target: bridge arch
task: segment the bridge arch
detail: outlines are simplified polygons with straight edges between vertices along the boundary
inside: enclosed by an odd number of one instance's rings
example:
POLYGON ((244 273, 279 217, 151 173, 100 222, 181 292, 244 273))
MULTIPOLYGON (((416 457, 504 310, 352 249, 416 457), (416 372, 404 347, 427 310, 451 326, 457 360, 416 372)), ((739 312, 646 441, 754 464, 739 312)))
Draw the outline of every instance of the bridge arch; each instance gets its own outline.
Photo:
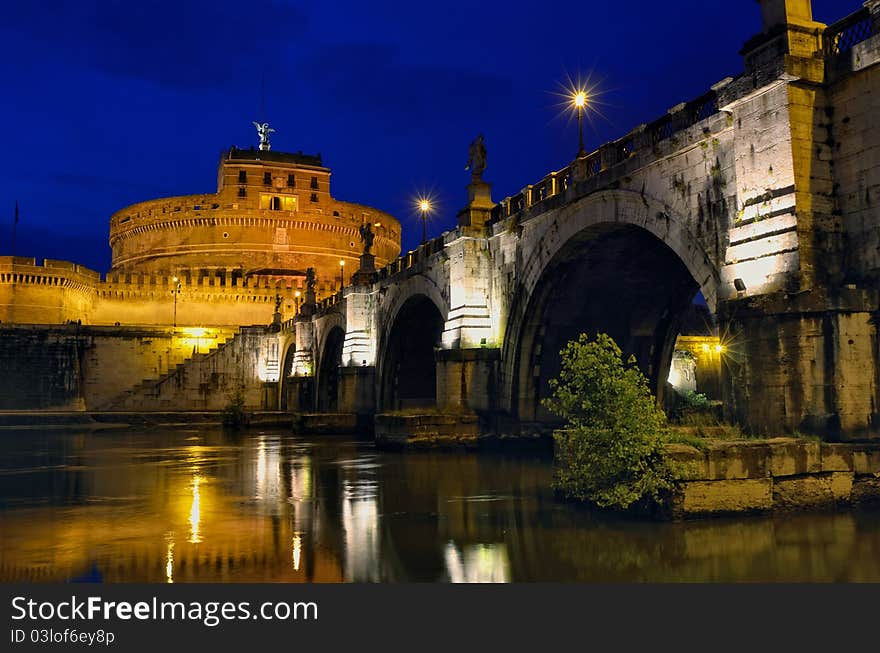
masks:
POLYGON ((278 404, 281 410, 290 410, 292 407, 290 400, 290 381, 293 371, 293 362, 296 351, 295 337, 289 337, 283 345, 283 354, 281 358, 282 363, 280 373, 280 395, 278 404))
POLYGON ((315 397, 316 409, 323 412, 335 412, 338 408, 339 367, 342 363, 342 354, 346 331, 345 320, 341 314, 334 313, 326 317, 320 324, 321 328, 316 339, 315 382, 316 392, 315 397))
POLYGON ((511 413, 523 421, 552 421, 552 417, 539 403, 549 394, 549 380, 559 373, 559 350, 580 333, 606 332, 613 336, 624 352, 634 354, 662 402, 665 383, 681 317, 700 290, 714 313, 718 281, 717 268, 696 238, 688 231, 685 221, 658 203, 636 193, 605 190, 524 223, 523 239, 531 241, 510 311, 503 344, 505 390, 511 413))
POLYGON ((421 275, 408 280, 395 289, 389 288, 389 293, 394 292, 386 301, 378 350, 377 373, 378 388, 377 397, 379 411, 399 410, 409 408, 427 408, 436 406, 436 350, 439 346, 448 312, 448 303, 436 284, 421 275))

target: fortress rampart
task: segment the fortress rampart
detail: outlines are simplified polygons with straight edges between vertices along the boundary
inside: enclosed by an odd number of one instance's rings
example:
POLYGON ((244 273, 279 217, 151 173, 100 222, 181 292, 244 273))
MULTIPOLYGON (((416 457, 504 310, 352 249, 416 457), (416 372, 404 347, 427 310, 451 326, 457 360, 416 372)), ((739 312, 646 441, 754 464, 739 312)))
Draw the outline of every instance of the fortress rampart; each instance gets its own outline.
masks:
POLYGON ((400 248, 400 225, 391 215, 365 205, 335 200, 330 193, 330 170, 321 165, 319 156, 231 148, 220 160, 217 193, 164 198, 137 203, 120 210, 111 217, 109 241, 112 249, 112 272, 162 274, 181 277, 185 272, 201 276, 209 273, 223 276, 227 269, 240 269, 245 276, 269 270, 294 278, 303 276, 307 268, 314 267, 321 291, 332 292, 339 288, 347 265, 350 272, 356 269, 362 247, 358 228, 369 221, 375 236, 372 252, 381 266, 396 257, 400 248))

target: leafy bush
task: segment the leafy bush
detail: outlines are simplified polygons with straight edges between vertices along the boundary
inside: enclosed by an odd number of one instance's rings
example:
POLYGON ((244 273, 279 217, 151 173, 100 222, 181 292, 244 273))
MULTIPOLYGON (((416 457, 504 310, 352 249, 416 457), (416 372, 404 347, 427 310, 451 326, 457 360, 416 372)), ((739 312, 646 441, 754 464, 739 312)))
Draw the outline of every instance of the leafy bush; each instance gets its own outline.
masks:
POLYGON ((696 391, 688 390, 681 394, 682 401, 686 409, 701 411, 710 410, 711 406, 711 402, 705 394, 694 392, 696 391))
POLYGON ((626 508, 648 498, 659 502, 673 485, 674 473, 663 447, 668 439, 666 416, 657 406, 646 379, 637 366, 634 357, 624 362, 621 351, 612 338, 600 333, 593 342, 583 333, 576 341, 569 342, 561 353, 562 367, 559 377, 550 381, 552 396, 543 402, 548 409, 567 421, 566 429, 555 432, 555 453, 554 488, 566 497, 590 501, 601 507, 626 508))
POLYGON ((229 403, 223 408, 222 419, 224 425, 231 428, 238 429, 247 426, 250 420, 250 416, 245 409, 245 404, 244 391, 242 387, 238 387, 229 397, 229 403))

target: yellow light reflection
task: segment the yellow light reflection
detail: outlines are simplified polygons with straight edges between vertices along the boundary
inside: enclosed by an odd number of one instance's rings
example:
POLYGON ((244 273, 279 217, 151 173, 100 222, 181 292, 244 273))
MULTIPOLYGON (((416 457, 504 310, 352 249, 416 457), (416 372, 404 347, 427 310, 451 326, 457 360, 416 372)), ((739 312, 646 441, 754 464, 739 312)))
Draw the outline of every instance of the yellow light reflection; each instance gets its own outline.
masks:
POLYGON ((200 489, 201 477, 196 473, 193 477, 193 482, 191 487, 192 491, 192 501, 189 518, 191 533, 189 540, 190 543, 199 543, 202 541, 200 533, 201 503, 200 489))
POLYGON ((709 344, 705 343, 703 343, 701 347, 701 349, 704 353, 708 353, 710 352, 710 348, 709 344))
POLYGON ((166 549, 166 564, 165 568, 166 578, 166 582, 170 584, 173 583, 173 567, 174 557, 173 553, 174 549, 174 543, 173 539, 168 539, 166 549))
POLYGON ((293 565, 294 571, 299 571, 300 567, 300 563, 302 547, 302 541, 300 533, 294 534, 292 543, 293 547, 292 555, 293 559, 293 565))

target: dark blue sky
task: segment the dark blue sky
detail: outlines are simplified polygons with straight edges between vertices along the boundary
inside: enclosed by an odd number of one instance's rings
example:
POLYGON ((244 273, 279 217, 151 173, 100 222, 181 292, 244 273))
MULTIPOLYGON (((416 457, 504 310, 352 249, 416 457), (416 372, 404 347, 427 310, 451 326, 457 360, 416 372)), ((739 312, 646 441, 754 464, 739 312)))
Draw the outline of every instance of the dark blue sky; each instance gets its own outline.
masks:
MULTIPOLYGON (((274 126, 273 150, 320 152, 333 172, 332 192, 337 199, 361 202, 394 213, 404 225, 404 250, 417 245, 422 231, 411 202, 420 191, 431 190, 440 204, 430 233, 450 229, 465 199, 467 148, 473 137, 483 132, 488 152, 487 178, 497 201, 570 162, 577 148, 576 124, 560 114, 558 92, 568 76, 601 79, 603 117, 587 128, 588 150, 660 116, 672 105, 700 96, 716 81, 741 72, 740 46, 761 27, 759 5, 752 0, 683 0, 668 2, 378 2, 289 2, 285 0, 115 2, 36 0, 5 4, 0 22, 0 71, 4 90, 0 111, 5 153, 0 164, 0 253, 9 254, 14 200, 22 206, 16 254, 73 260, 103 272, 109 268, 108 225, 110 214, 128 204, 157 197, 215 191, 218 153, 231 145, 250 146, 258 141, 251 121, 260 118, 261 76, 266 75, 266 119, 274 126)), ((861 0, 813 0, 815 19, 832 22, 861 7, 861 0)))

